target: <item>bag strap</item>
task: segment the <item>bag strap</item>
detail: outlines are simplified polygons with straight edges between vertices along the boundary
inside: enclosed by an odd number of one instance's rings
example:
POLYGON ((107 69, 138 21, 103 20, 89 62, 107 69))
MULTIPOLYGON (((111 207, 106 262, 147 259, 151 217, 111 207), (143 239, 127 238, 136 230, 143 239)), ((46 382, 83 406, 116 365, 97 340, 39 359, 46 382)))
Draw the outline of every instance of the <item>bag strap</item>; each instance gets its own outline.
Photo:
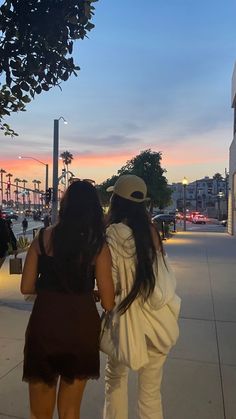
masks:
POLYGON ((43 235, 45 228, 41 228, 39 232, 38 241, 39 239, 39 246, 41 254, 42 255, 46 255, 45 248, 44 249, 43 235))

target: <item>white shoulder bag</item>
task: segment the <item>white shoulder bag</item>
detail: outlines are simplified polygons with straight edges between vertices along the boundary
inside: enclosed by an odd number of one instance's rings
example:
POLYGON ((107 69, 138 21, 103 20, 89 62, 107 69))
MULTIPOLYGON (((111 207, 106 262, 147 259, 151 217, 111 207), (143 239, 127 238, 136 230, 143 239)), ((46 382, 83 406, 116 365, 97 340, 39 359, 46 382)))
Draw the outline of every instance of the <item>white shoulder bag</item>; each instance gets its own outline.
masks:
POLYGON ((144 366, 149 360, 147 352, 147 347, 145 335, 142 329, 142 322, 139 321, 140 309, 138 301, 134 301, 128 309, 121 315, 114 310, 111 312, 105 314, 102 320, 102 325, 100 345, 101 351, 125 365, 134 370, 137 370, 144 366))

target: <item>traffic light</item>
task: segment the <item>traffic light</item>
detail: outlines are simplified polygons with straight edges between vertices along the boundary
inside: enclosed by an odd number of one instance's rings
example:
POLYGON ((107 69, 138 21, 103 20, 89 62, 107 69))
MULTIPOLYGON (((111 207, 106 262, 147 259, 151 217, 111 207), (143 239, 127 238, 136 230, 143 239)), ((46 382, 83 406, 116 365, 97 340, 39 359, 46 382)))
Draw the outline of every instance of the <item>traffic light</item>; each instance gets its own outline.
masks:
POLYGON ((45 200, 46 205, 50 203, 52 196, 52 188, 48 188, 46 191, 45 200))

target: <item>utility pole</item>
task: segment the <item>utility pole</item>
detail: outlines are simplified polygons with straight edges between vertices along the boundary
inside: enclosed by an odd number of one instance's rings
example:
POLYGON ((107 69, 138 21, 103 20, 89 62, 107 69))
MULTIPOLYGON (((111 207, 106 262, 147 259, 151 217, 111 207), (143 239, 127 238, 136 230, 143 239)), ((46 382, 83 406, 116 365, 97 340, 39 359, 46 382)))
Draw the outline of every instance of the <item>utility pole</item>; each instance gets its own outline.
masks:
POLYGON ((55 119, 54 118, 53 139, 53 184, 52 205, 52 224, 56 223, 58 212, 58 170, 59 148, 59 121, 62 119, 65 125, 67 122, 63 116, 59 117, 61 118, 55 119))
POLYGON ((59 119, 54 119, 53 140, 53 183, 52 204, 52 224, 56 223, 58 208, 58 168, 59 148, 59 119))

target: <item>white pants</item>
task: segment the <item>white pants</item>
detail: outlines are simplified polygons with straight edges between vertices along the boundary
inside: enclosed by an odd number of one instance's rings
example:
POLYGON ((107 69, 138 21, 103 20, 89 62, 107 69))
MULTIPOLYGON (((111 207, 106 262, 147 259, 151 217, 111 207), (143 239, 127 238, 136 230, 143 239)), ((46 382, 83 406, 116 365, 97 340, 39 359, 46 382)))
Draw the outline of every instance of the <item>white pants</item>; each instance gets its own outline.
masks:
MULTIPOLYGON (((138 375, 138 419, 163 419, 163 415, 160 390, 163 372, 163 365, 166 359, 166 355, 161 354, 152 346, 148 348, 149 359, 149 363, 144 367, 137 371, 138 375)), ((108 359, 105 371, 105 401, 103 419, 128 419, 128 373, 129 369, 125 366, 112 359, 108 358, 108 359)))

